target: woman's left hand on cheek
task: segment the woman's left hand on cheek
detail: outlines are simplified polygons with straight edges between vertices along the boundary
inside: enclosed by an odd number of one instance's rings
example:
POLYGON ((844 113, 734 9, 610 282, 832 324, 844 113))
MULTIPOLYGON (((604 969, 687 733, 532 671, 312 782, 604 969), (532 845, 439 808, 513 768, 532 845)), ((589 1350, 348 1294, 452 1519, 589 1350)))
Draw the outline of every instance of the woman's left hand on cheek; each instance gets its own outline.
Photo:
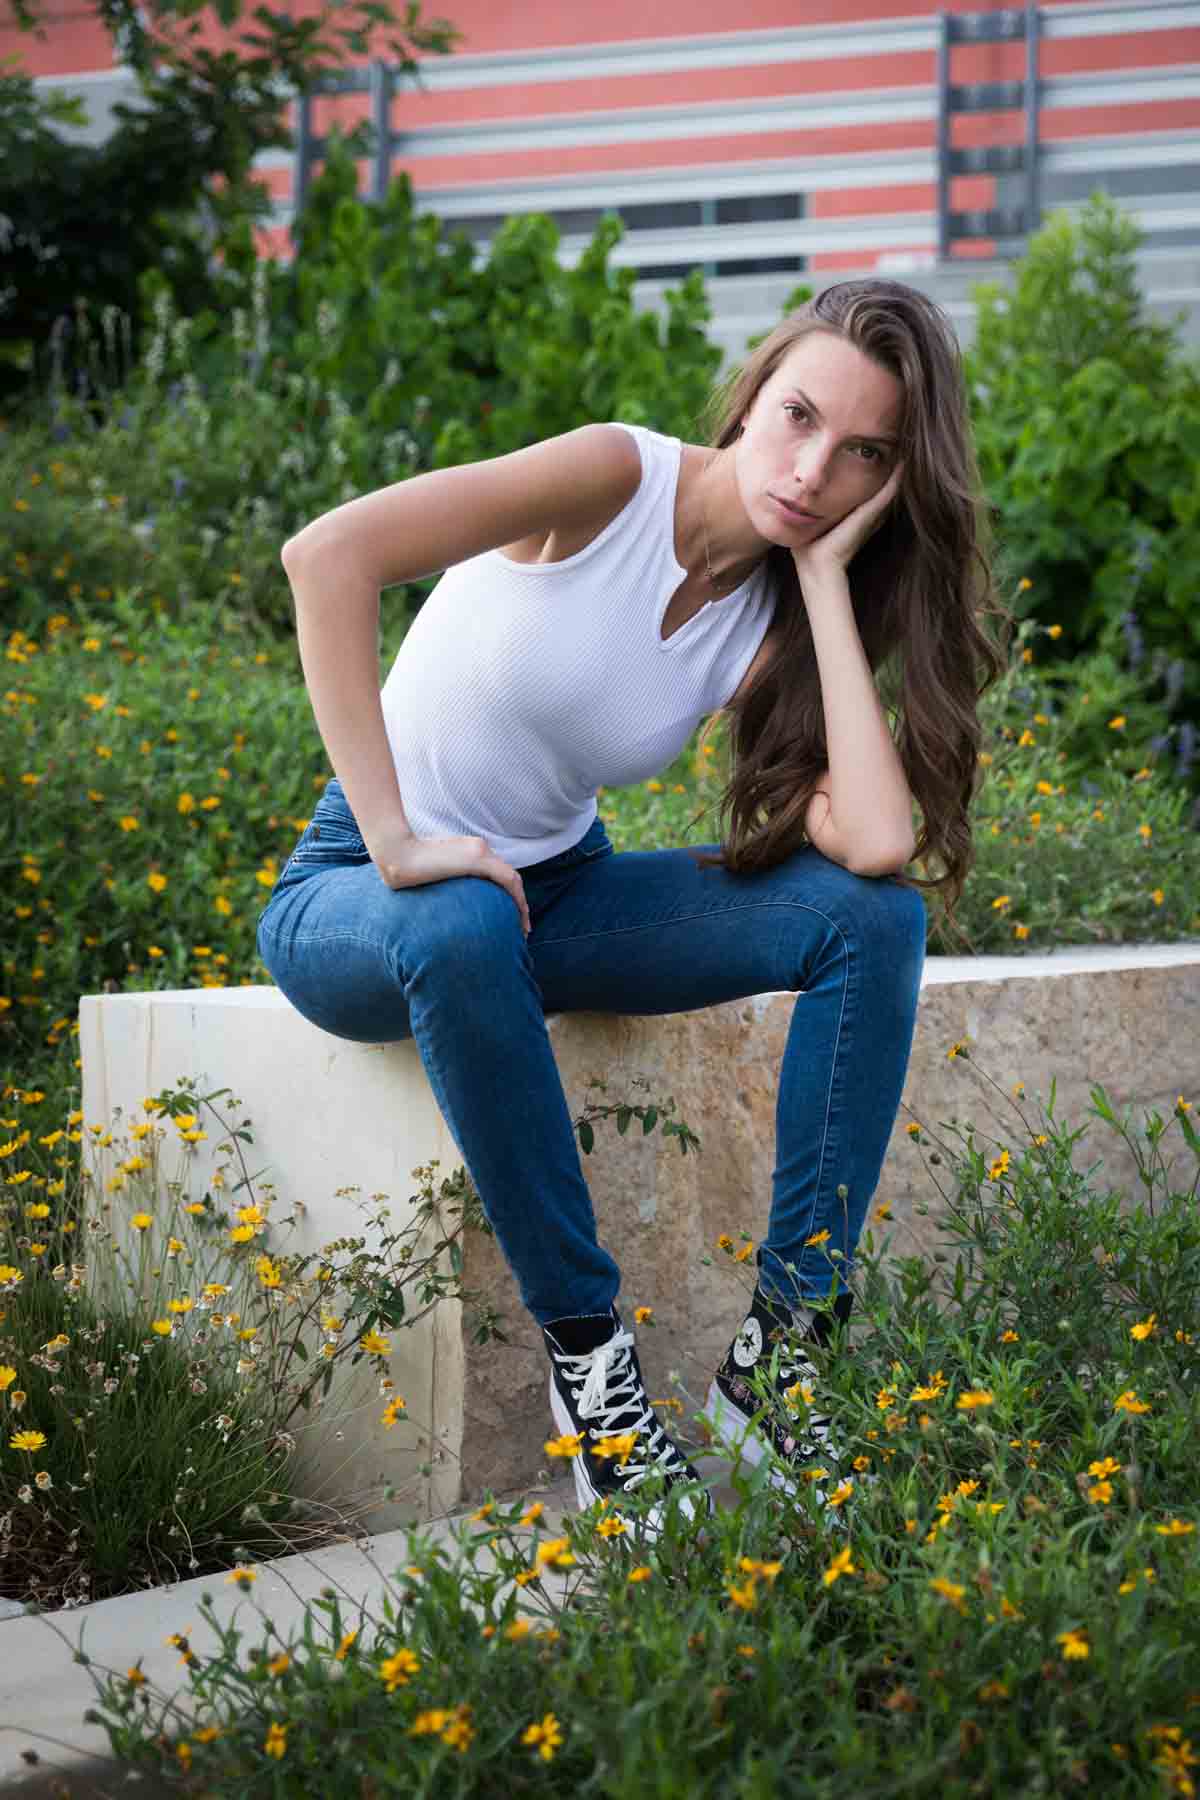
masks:
POLYGON ((806 572, 815 574, 821 570, 835 567, 844 571, 856 553, 879 526, 899 491, 904 465, 897 462, 888 479, 876 493, 807 545, 793 550, 794 561, 802 582, 806 572))

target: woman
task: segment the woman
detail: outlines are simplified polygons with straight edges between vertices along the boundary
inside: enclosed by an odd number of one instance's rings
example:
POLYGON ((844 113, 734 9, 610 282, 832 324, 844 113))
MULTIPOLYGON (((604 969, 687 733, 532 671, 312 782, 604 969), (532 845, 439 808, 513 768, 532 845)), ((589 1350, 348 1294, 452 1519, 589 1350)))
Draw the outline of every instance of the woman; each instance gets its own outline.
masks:
POLYGON ((710 1506, 694 1469, 655 1419, 616 1299, 621 1272, 601 1244, 544 1018, 545 1011, 676 1012, 779 989, 799 991, 779 1077, 774 1185, 752 1308, 713 1379, 705 1410, 715 1432, 787 1480, 836 1454, 823 1419, 798 1443, 788 1429, 788 1389, 809 1366, 785 1354, 763 1419, 773 1330, 823 1344, 849 1311, 845 1281, 901 1099, 927 938, 921 885, 945 889, 952 909, 971 860, 968 812, 977 774, 977 696, 1004 664, 976 621, 990 603, 957 345, 937 307, 899 282, 867 280, 834 285, 771 332, 724 391, 712 444, 686 444, 642 428, 597 423, 484 463, 431 472, 347 502, 309 524, 281 553, 295 596, 300 656, 318 725, 335 772, 258 922, 259 953, 282 991, 318 1027, 360 1042, 415 1038, 434 1093, 548 1351, 553 1423, 580 1443, 572 1462, 580 1505, 648 1490, 642 1529, 655 1535, 670 1503, 690 1517, 710 1506), (597 812, 596 790, 644 780, 672 761, 707 716, 731 717, 730 831, 724 846, 615 854, 597 812), (381 694, 377 676, 378 595, 383 586, 446 570, 408 631, 381 694), (894 740, 874 680, 875 669, 900 679, 894 740), (914 856, 944 862, 937 882, 899 878, 914 856), (599 1439, 633 1432, 628 1456, 594 1455, 599 1439))

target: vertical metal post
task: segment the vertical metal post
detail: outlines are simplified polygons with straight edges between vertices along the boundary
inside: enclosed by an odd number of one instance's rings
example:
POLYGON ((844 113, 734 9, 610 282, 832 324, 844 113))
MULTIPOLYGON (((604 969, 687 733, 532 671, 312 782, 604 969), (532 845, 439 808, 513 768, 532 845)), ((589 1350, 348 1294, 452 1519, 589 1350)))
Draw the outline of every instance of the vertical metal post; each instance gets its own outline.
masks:
POLYGON ((936 143, 938 240, 937 251, 939 262, 949 257, 950 159, 950 33, 949 14, 938 12, 937 78, 937 128, 936 143))
POLYGON ((294 217, 302 210, 306 198, 312 154, 312 96, 306 92, 296 96, 296 139, 295 166, 293 182, 293 205, 294 217))
POLYGON ((370 89, 372 122, 375 135, 372 174, 371 198, 377 204, 382 204, 386 198, 390 173, 392 152, 391 117, 392 80, 390 66, 382 59, 376 58, 370 63, 370 89))
POLYGON ((1039 15, 1036 0, 1026 0, 1025 15, 1026 57, 1025 90, 1025 111, 1026 133, 1025 141, 1026 187, 1025 209, 1027 234, 1031 236, 1040 226, 1039 139, 1039 15))
MULTIPOLYGON (((709 198, 700 200, 700 223, 706 227, 715 227, 717 223, 717 208, 715 200, 709 198)), ((715 277, 717 270, 717 263, 713 260, 707 260, 702 266, 702 272, 706 278, 715 277)))

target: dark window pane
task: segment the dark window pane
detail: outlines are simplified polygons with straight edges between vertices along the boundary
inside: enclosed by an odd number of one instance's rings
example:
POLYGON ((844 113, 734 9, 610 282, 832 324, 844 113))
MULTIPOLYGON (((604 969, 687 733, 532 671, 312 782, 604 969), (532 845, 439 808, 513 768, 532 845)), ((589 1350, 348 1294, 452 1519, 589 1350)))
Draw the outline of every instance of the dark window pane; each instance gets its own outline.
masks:
POLYGON ((668 229, 698 225, 703 222, 700 202, 665 202, 650 204, 634 204, 618 207, 621 217, 629 230, 668 229))
POLYGON ((733 224, 795 219, 803 216, 802 196, 795 194, 770 194, 741 196, 716 200, 716 220, 718 224, 733 224))
POLYGON ((447 236, 459 232, 472 239, 493 236, 505 222, 507 215, 501 213, 489 214, 469 215, 457 218, 443 219, 443 234, 447 236))
POLYGON ((639 279, 652 280, 681 280, 697 268, 702 268, 706 265, 699 262, 672 264, 653 264, 638 268, 636 272, 639 279))
POLYGON ((717 261, 715 271, 718 276, 730 276, 804 272, 807 260, 801 256, 738 260, 734 261, 717 261))

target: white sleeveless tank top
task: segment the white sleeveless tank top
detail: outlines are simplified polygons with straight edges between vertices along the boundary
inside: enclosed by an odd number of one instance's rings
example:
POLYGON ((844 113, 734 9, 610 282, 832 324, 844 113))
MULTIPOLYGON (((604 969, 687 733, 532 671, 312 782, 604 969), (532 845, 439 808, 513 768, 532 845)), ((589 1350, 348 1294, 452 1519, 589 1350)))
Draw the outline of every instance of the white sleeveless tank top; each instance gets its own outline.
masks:
POLYGON ((677 756, 702 721, 731 700, 766 632, 775 605, 763 564, 731 595, 707 604, 664 643, 660 628, 669 600, 687 576, 674 555, 674 520, 682 441, 638 426, 626 426, 640 449, 643 476, 634 497, 593 541, 574 555, 556 563, 519 564, 495 549, 447 569, 410 625, 381 692, 383 714, 406 817, 419 837, 476 835, 518 870, 555 855, 579 841, 597 816, 597 789, 627 786, 657 774, 677 756))

